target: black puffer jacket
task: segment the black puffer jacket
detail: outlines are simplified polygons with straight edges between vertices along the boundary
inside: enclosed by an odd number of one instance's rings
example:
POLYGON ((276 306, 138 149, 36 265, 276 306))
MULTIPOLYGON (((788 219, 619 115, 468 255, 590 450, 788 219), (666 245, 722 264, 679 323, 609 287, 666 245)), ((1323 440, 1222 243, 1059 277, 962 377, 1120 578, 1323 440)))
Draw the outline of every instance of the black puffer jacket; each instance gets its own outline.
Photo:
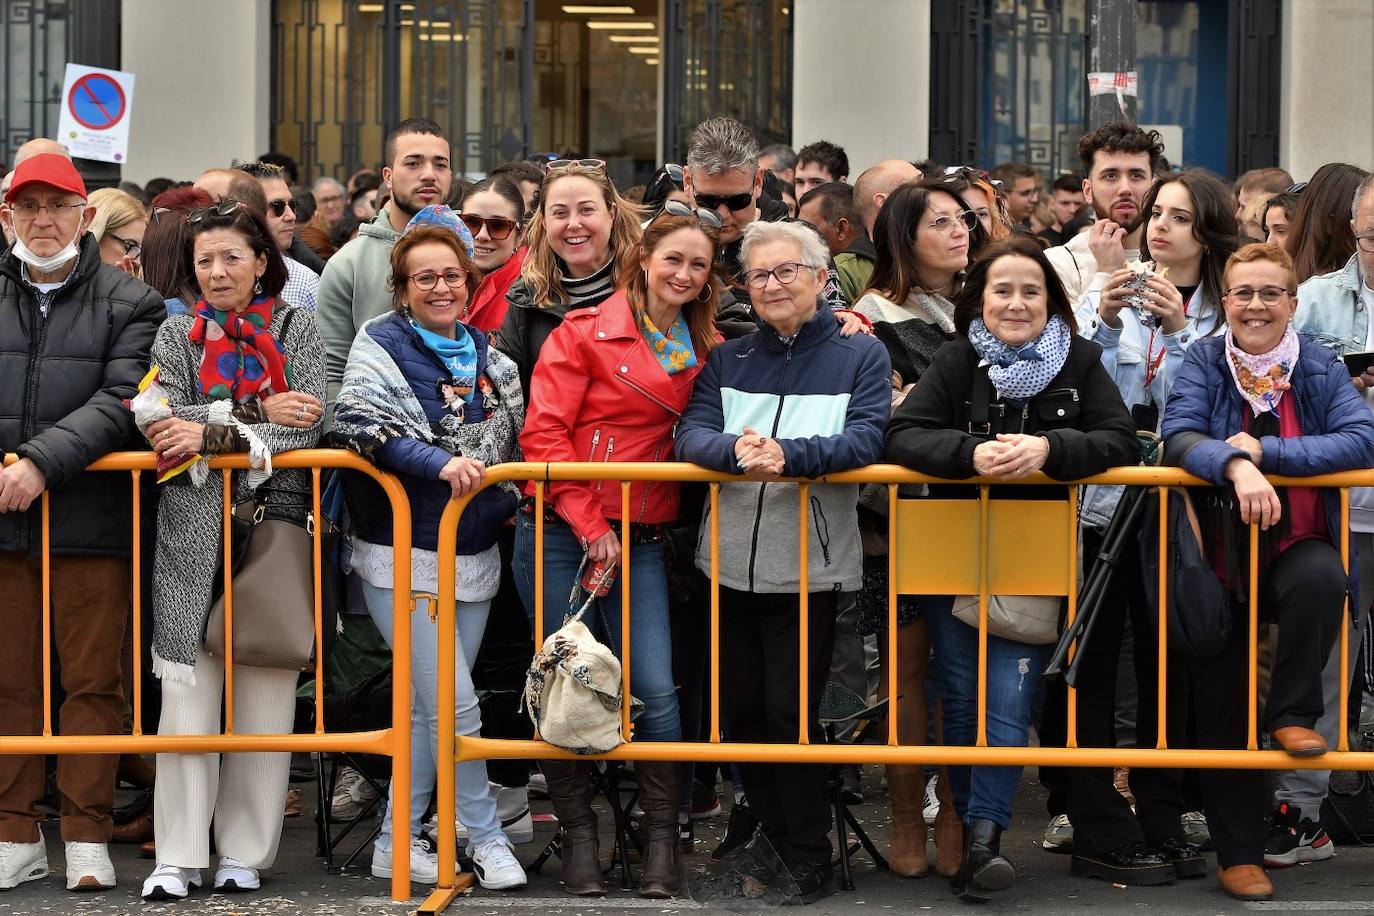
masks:
MULTIPOLYGON (((57 291, 46 320, 41 314, 36 290, 22 279, 22 265, 9 249, 0 258, 0 451, 30 459, 46 477, 52 508, 50 535, 53 551, 70 554, 126 553, 130 547, 131 505, 128 477, 117 473, 83 473, 83 468, 111 451, 145 447, 122 400, 133 396, 148 367, 150 347, 166 311, 159 293, 128 274, 102 264, 94 237, 85 234, 75 274, 57 291)), ((0 551, 38 552, 41 544, 39 502, 26 513, 0 513, 0 551)))

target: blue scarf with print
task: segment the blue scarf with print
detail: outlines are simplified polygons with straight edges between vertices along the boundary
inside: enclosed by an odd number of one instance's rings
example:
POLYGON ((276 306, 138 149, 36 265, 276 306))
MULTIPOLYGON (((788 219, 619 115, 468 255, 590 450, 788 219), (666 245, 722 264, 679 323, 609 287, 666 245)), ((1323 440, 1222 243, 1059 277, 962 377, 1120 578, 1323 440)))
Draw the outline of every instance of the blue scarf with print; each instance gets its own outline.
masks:
POLYGON ((451 374, 456 392, 468 403, 472 402, 476 389, 477 357, 475 342, 463 324, 455 323, 455 339, 450 339, 423 328, 412 317, 410 324, 424 345, 435 354, 451 374))
POLYGON ((1037 338, 1014 348, 994 336, 988 329, 980 316, 971 323, 968 332, 970 342, 979 356, 989 364, 989 379, 1001 397, 1022 400, 1031 398, 1043 391, 1061 370, 1067 359, 1072 337, 1068 327, 1060 316, 1052 316, 1037 338))

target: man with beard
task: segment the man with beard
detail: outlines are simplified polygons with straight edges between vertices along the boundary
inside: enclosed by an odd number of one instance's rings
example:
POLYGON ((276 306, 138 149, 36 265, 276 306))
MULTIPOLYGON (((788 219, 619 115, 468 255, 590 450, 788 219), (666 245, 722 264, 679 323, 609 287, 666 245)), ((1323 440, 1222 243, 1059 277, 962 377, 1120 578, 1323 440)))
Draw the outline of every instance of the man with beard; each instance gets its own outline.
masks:
POLYGON ((1104 288, 1110 274, 1138 257, 1145 221, 1140 205, 1163 166, 1163 143, 1158 131, 1145 131, 1129 122, 1113 122, 1082 136, 1077 150, 1084 167, 1083 196, 1094 209, 1098 220, 1091 229, 1076 236, 1064 244, 1047 250, 1046 255, 1056 270, 1071 300, 1075 302, 1088 290, 1104 288))
POLYGON ((428 118, 413 118, 402 121, 386 138, 382 180, 390 199, 373 220, 361 226, 356 239, 343 246, 328 262, 321 279, 316 318, 326 349, 328 377, 326 423, 332 416, 332 406, 340 386, 349 351, 359 327, 368 320, 391 309, 392 293, 387 285, 391 250, 412 217, 427 206, 445 203, 452 184, 449 141, 439 124, 428 118))

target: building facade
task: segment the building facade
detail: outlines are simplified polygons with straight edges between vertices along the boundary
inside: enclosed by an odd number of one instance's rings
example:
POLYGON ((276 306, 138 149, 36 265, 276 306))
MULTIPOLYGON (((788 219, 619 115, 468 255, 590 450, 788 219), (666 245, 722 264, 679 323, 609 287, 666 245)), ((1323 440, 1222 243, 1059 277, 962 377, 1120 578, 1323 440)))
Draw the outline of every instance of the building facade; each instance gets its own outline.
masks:
MULTIPOLYGON (((534 155, 596 154, 626 186, 645 181, 661 161, 681 161, 691 128, 707 115, 730 114, 754 126, 762 141, 802 144, 823 137, 847 147, 854 172, 889 156, 987 166, 1010 160, 1031 162, 1049 176, 1077 168, 1074 146, 1086 123, 1092 0, 257 0, 3 0, 0 5, 0 162, 29 136, 54 134, 66 61, 129 69, 139 75, 126 180, 184 176, 273 148, 295 156, 307 177, 347 174, 379 163, 384 132, 401 118, 421 114, 436 118, 452 136, 455 169, 476 176, 503 162, 534 155)), ((1369 0, 1135 0, 1138 99, 1121 99, 1129 115, 1164 132, 1173 163, 1204 166, 1224 175, 1278 163, 1300 177, 1333 158, 1374 165, 1374 104, 1364 100, 1374 74, 1374 3, 1369 0)))

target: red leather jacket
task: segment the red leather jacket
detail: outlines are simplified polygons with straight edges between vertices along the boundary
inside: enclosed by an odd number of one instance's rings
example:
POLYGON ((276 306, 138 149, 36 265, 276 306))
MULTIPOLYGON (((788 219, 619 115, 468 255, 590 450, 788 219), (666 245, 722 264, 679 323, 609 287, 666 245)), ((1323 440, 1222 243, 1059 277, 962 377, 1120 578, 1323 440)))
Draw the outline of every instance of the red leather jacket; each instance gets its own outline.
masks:
MULTIPOLYGON (((600 306, 570 311, 544 344, 533 373, 530 402, 520 443, 526 461, 658 461, 672 458, 674 429, 689 400, 695 379, 706 362, 703 355, 696 366, 669 377, 644 342, 624 291, 618 291, 600 306)), ((621 518, 621 488, 615 481, 555 483, 548 488, 549 497, 559 515, 584 539, 591 542, 612 529, 609 521, 621 518)), ((678 486, 674 483, 635 482, 631 486, 632 522, 653 524, 674 521, 678 510, 678 486)), ((535 485, 528 483, 525 491, 532 496, 535 485)))

